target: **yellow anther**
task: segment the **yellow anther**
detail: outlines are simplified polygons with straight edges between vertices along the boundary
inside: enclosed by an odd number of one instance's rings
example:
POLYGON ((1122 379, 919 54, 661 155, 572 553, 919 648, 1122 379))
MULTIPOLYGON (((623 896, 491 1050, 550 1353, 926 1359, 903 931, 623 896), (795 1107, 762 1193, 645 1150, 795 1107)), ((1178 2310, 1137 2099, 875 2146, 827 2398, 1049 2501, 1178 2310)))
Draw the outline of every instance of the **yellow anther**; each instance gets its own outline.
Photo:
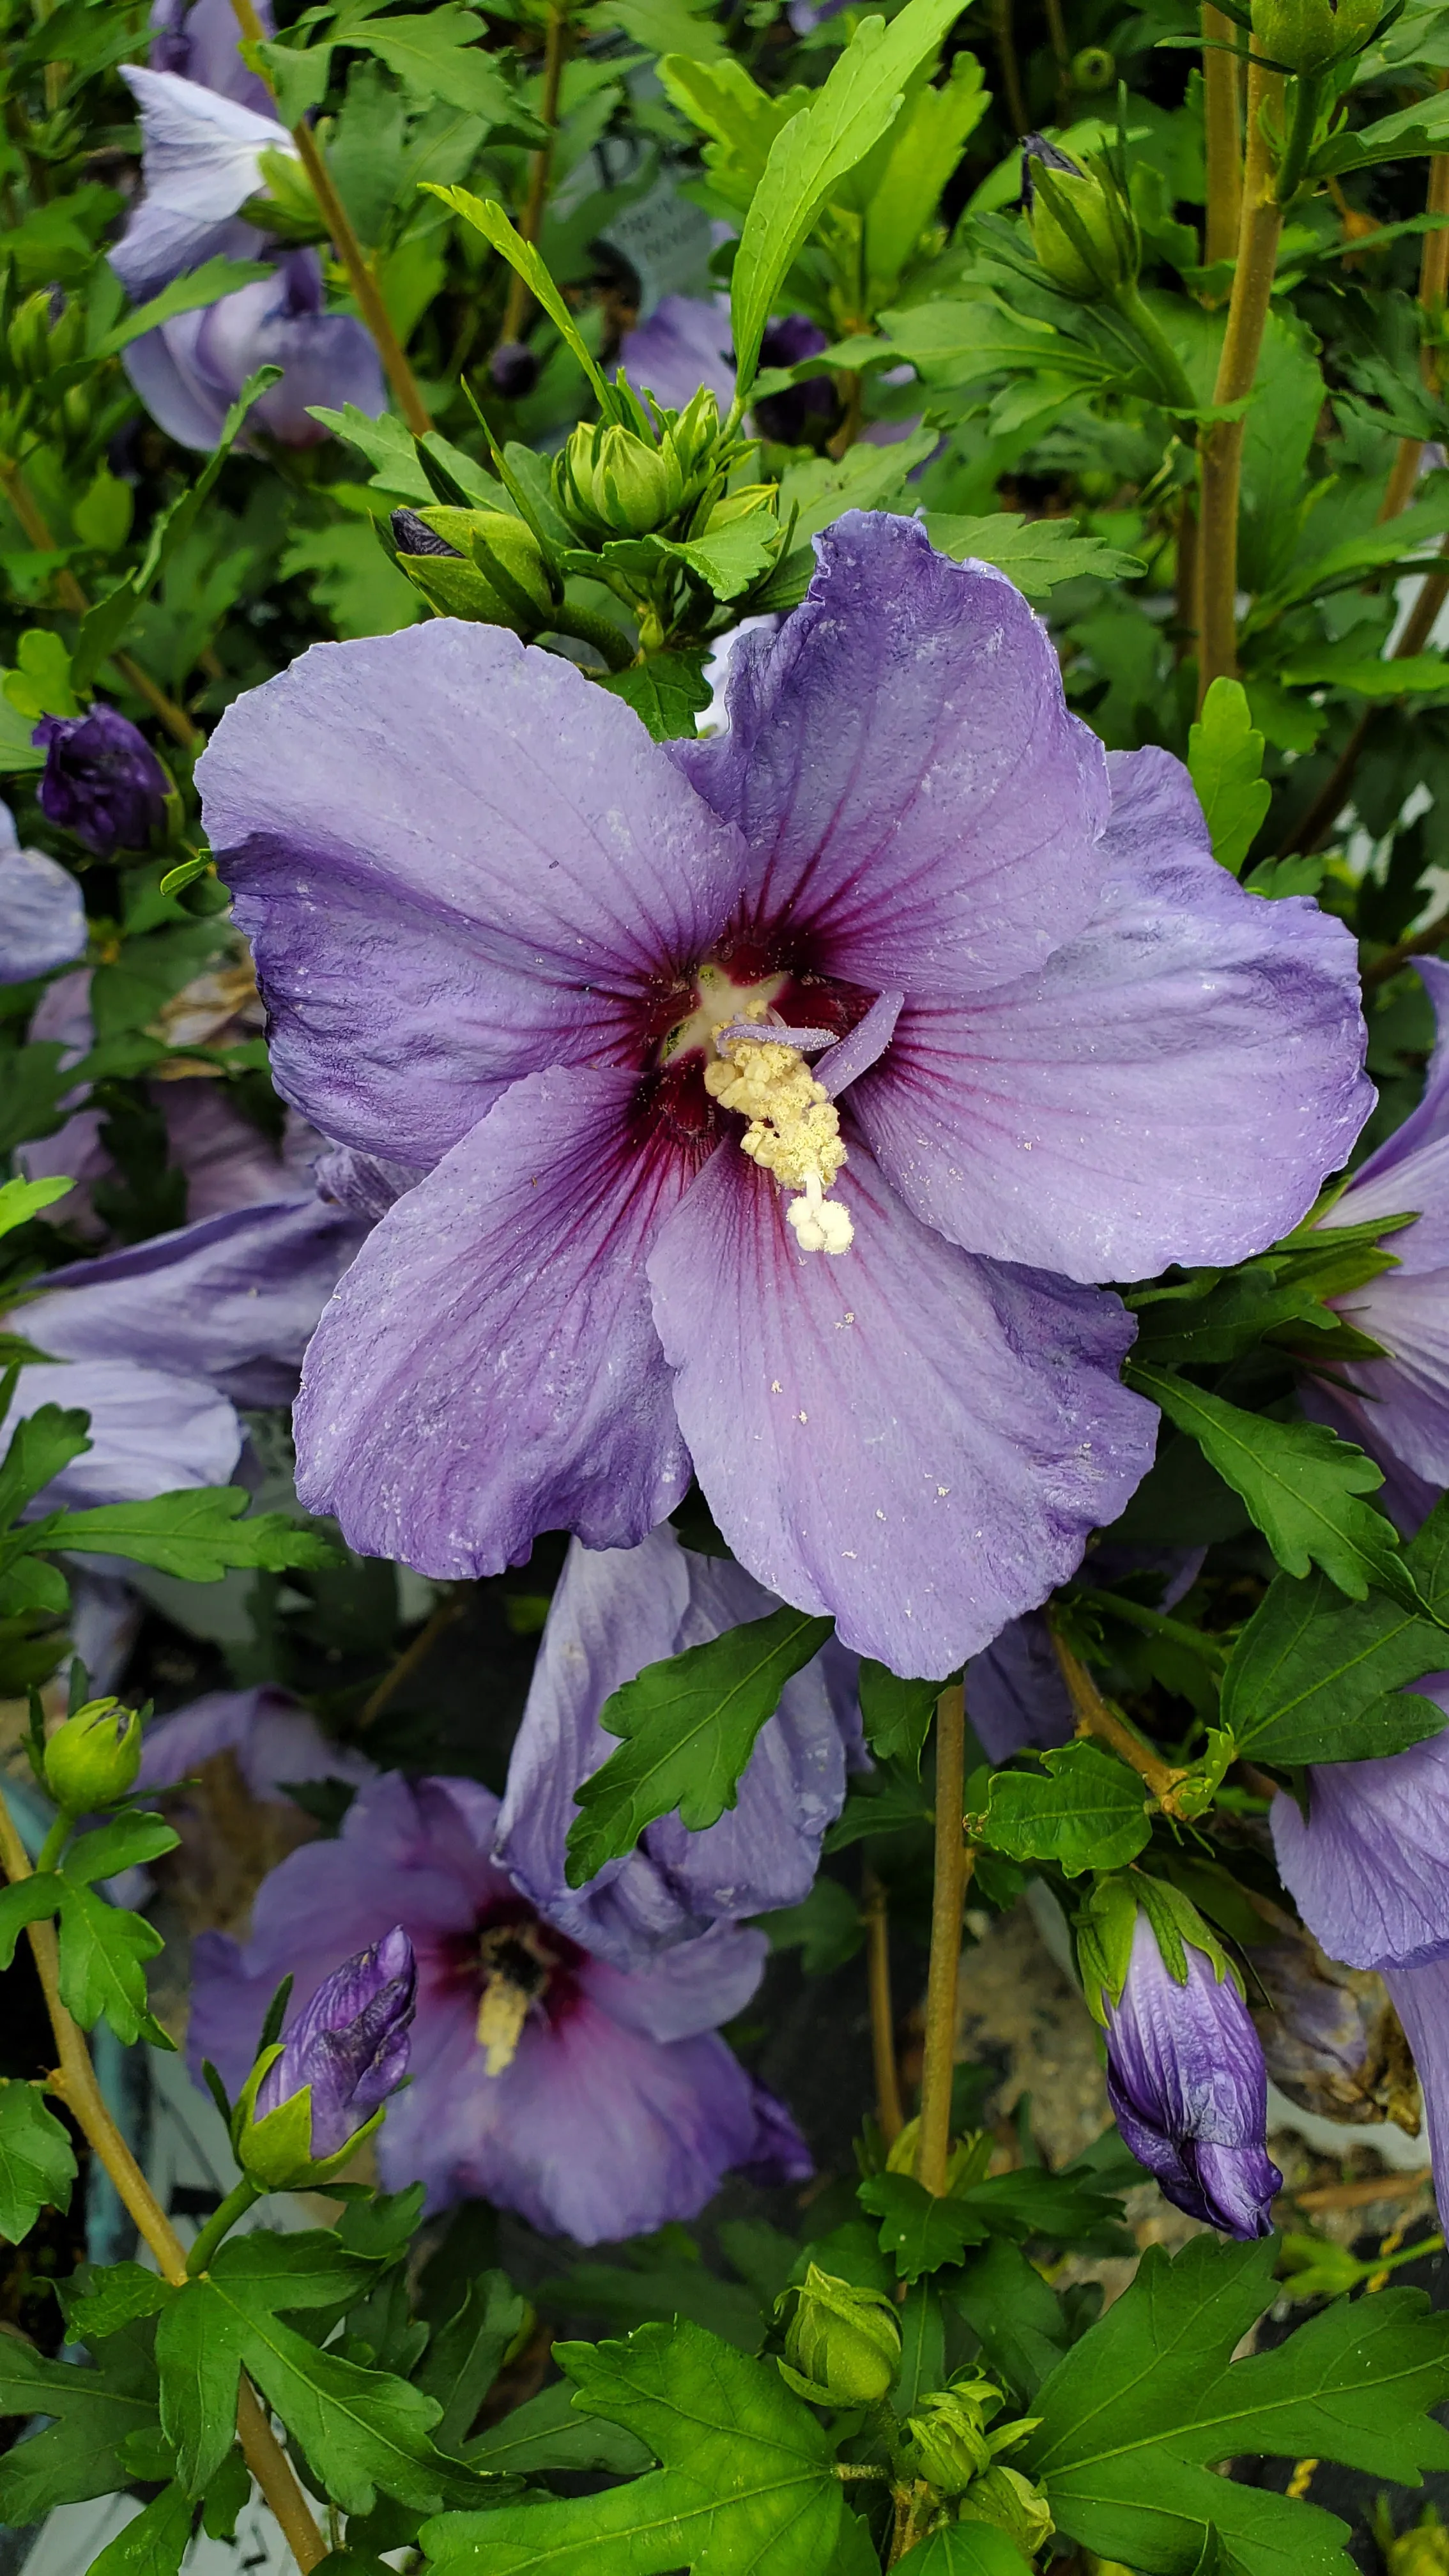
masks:
POLYGON ((750 1121, 741 1142, 744 1152, 788 1191, 796 1194, 786 1212, 801 1249, 842 1253, 850 1247, 854 1233, 848 1210, 826 1195, 847 1157, 836 1107, 797 1049, 777 1039, 737 1036, 724 1042, 719 1058, 705 1067, 704 1085, 716 1101, 750 1121))
POLYGON ((490 2078, 502 2074, 513 2061, 532 2005, 547 1990, 551 1962, 527 1926, 503 1926, 482 1935, 479 1946, 484 1979, 475 2028, 476 2040, 485 2053, 485 2071, 490 2078))

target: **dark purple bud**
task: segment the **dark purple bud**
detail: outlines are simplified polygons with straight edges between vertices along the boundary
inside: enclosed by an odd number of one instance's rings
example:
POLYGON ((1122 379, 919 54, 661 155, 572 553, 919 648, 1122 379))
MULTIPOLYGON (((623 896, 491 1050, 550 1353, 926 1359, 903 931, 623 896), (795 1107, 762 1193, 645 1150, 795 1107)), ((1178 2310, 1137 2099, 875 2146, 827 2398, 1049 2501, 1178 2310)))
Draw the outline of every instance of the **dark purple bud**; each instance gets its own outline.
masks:
POLYGON ((1084 175, 1079 164, 1039 134, 1032 134, 1023 139, 1021 204, 1029 215, 1033 210, 1034 196, 1032 173, 1033 161, 1046 168, 1078 176, 1084 175))
POLYGON ((115 709, 99 703, 77 719, 46 715, 34 729, 31 741, 47 751, 46 766, 37 792, 41 810, 52 823, 67 829, 99 858, 110 858, 119 850, 145 851, 164 824, 169 782, 159 760, 136 727, 115 709))
POLYGON ((459 550, 448 543, 413 510, 399 507, 391 513, 390 524, 394 542, 399 553, 408 556, 430 556, 451 557, 461 560, 459 550))
POLYGON ((503 342, 489 358, 489 376, 496 392, 507 400, 523 399, 534 390, 540 371, 539 360, 531 348, 523 342, 503 342))
MULTIPOLYGON (((812 423, 832 419, 838 408, 835 384, 829 375, 820 375, 753 404, 755 423, 764 436, 781 444, 798 445, 807 441, 812 423)), ((793 367, 830 345, 826 334, 804 314, 785 316, 766 330, 761 349, 761 368, 793 367)))
POLYGON ((265 2074, 256 2094, 254 2117, 260 2121, 308 2085, 311 2089, 312 2155, 318 2163, 338 2153, 397 2088, 408 2070, 409 2028, 415 2010, 416 1974, 413 1950, 407 1934, 398 1926, 379 1942, 350 1959, 330 1975, 284 2034, 282 2052, 265 2074))
POLYGON ((1165 1963, 1146 1913, 1138 1913, 1121 2001, 1106 2004, 1109 2098, 1124 2141, 1172 2202, 1190 2215, 1243 2240, 1271 2233, 1270 2204, 1283 2179, 1265 2152, 1267 2075, 1262 2048, 1237 1987, 1191 1941, 1184 1945, 1187 1979, 1180 1983, 1165 1963))

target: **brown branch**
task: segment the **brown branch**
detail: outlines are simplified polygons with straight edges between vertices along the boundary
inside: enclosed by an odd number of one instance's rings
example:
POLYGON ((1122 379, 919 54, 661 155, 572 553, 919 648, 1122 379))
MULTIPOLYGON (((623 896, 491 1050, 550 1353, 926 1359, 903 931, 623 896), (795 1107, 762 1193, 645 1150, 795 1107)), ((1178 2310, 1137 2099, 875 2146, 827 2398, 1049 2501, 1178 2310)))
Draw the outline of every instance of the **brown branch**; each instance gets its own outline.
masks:
POLYGON ((1167 1816, 1179 1816, 1176 1792, 1187 1771, 1167 1764, 1105 1701, 1084 1664, 1064 1641, 1054 1623, 1049 1623, 1055 1653, 1074 1708, 1078 1735, 1089 1735, 1108 1745, 1138 1773, 1167 1816))
POLYGON ((867 1865, 864 1874, 863 1919, 866 1927, 869 2006, 879 2129, 887 2146, 893 2143, 905 2124, 894 2042, 894 2018, 890 1980, 888 1919, 884 1887, 876 1871, 867 1865))
POLYGON ((950 2154, 950 2124, 955 2055, 962 1910, 974 1854, 968 1850, 963 1832, 965 1711, 963 1685, 953 1684, 939 1695, 936 1718, 935 1847, 931 1936, 925 2016, 924 2054, 916 2163, 916 2177, 935 2197, 945 2194, 950 2154))

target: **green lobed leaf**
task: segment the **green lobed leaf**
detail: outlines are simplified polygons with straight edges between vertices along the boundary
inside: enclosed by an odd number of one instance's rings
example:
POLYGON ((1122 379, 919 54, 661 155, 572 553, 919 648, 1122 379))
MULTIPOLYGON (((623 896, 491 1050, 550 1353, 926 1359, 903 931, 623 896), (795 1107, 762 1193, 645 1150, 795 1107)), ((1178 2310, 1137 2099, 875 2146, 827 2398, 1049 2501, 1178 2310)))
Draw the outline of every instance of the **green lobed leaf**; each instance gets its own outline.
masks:
POLYGON ((1066 2319, 1057 2297, 1016 2241, 999 2235, 968 2259, 946 2287, 950 2299, 982 2342, 987 2367, 1027 2402, 1061 2357, 1069 2339, 1066 2319))
POLYGON ((1245 1411, 1169 1372, 1128 1362, 1128 1378, 1199 1446, 1212 1467, 1240 1496, 1285 1571, 1303 1577, 1316 1562, 1351 1599, 1363 1600, 1374 1583, 1412 1605, 1416 1597, 1391 1524, 1360 1497, 1382 1485, 1382 1473, 1364 1453, 1322 1425, 1305 1421, 1281 1422, 1245 1411))
POLYGON ((277 1572, 289 1567, 330 1568, 340 1562, 337 1547, 319 1531, 304 1528, 284 1513, 248 1514, 251 1496, 241 1487, 187 1489, 151 1498, 58 1515, 52 1523, 46 1546, 91 1551, 138 1561, 193 1582, 216 1582, 232 1567, 258 1566, 277 1572))
POLYGON ((659 654, 622 672, 601 677, 595 684, 630 704, 656 742, 695 736, 696 716, 710 703, 711 689, 702 676, 703 654, 659 654))
POLYGON ((65 1877, 89 1885, 101 1878, 114 1876, 129 1868, 144 1865, 178 1847, 181 1836, 156 1813, 129 1811, 109 1819, 105 1824, 80 1836, 66 1851, 63 1867, 65 1877))
POLYGON ((81 1410, 66 1410, 47 1402, 17 1424, 0 1467, 0 1529, 7 1528, 30 1502, 75 1458, 91 1448, 89 1415, 81 1410))
POLYGON ((910 2285, 943 2266, 957 2263, 968 2248, 983 2243, 990 2232, 986 2219, 964 2198, 931 2195, 917 2179, 902 2173, 885 2172, 867 2177, 858 2190, 861 2205, 880 2219, 879 2242, 882 2251, 894 2259, 899 2276, 910 2285))
POLYGON ((73 1185, 70 1179, 62 1176, 45 1178, 33 1181, 14 1179, 0 1185, 0 1237, 27 1222, 47 1206, 64 1197, 73 1185))
POLYGON ((57 1911, 62 1897, 62 1884, 55 1872, 34 1873, 0 1889, 0 1971, 10 1968, 20 1934, 29 1924, 46 1919, 57 1911))
POLYGON ((1229 2246, 1202 2235, 1171 2260, 1157 2247, 1146 2248, 1134 2283, 1050 2373, 1032 2401, 1039 2425, 1013 2460, 1044 2487, 1060 2531, 1096 2553, 1126 2561, 1149 2576, 1194 2576, 1213 2526, 1250 2576, 1347 2576, 1343 2525, 1317 2508, 1259 2487, 1237 2487, 1214 2473, 1214 2464, 1245 2454, 1330 2459, 1375 2475, 1416 2482, 1422 2470, 1449 2468, 1449 2434, 1423 2411, 1449 2396, 1449 2320, 1431 2313, 1423 2293, 1390 2289, 1363 2301, 1331 2305, 1275 2349, 1233 2362, 1232 2351, 1276 2294, 1273 2241, 1229 2246))
POLYGON ((479 2469, 511 2474, 564 2470, 602 2470, 631 2476, 653 2466, 652 2455, 638 2437, 623 2427, 575 2412, 573 2388, 562 2380, 510 2412, 470 2444, 465 2457, 479 2469))
POLYGON ((0 2078, 0 2236, 17 2245, 27 2236, 43 2208, 68 2209, 77 2167, 68 2132, 48 2106, 39 2086, 0 2078))
POLYGON ((1271 785, 1261 775, 1266 738, 1252 726, 1246 693, 1239 681, 1218 676, 1209 688, 1199 718, 1190 729, 1188 762, 1193 784, 1209 827, 1214 857, 1235 877, 1239 876, 1271 801, 1271 785))
POLYGON ((1441 152, 1449 138, 1449 102, 1442 93, 1419 101, 1365 127, 1344 131, 1328 139, 1315 153, 1308 167, 1311 178, 1324 178, 1408 157, 1441 152))
POLYGON ((465 2441, 511 2346, 530 2320, 529 2306, 501 2271, 490 2270, 469 2281, 462 2304, 453 2317, 434 2334, 425 2357, 415 2373, 415 2383, 443 2408, 433 2436, 438 2447, 452 2452, 465 2441))
POLYGON ((1022 2553, 1004 2530, 985 2522, 963 2520, 943 2527, 906 2553, 897 2563, 904 2576, 954 2576, 1020 2576, 1024 2564, 1022 2553))
POLYGON ((23 2530, 57 2506, 112 2493, 129 2483, 121 2449, 133 2435, 156 2425, 155 2372, 149 2349, 149 2327, 134 2326, 111 2338, 102 2353, 86 2364, 46 2361, 18 2336, 0 2334, 0 2414, 22 2417, 37 2415, 53 2419, 39 2432, 0 2456, 0 2525, 23 2530))
POLYGON ((978 559, 1004 572, 1029 599, 1044 598, 1063 582, 1085 577, 1116 583, 1138 577, 1146 567, 1135 557, 1094 536, 1080 533, 1074 520, 1060 518, 1028 520, 1018 513, 997 512, 974 518, 927 511, 924 524, 935 548, 959 562, 978 559))
POLYGON ((1040 1757, 1046 1777, 1034 1771, 996 1771, 991 1778, 986 1811, 973 1825, 974 1837, 1015 1860, 1054 1860, 1069 1878, 1088 1870, 1125 1867, 1146 1845, 1152 1830, 1141 1780, 1127 1766, 1092 1743, 1076 1742, 1040 1757))
POLYGON ((788 466, 780 485, 779 513, 781 529, 790 532, 792 552, 803 552, 808 579, 815 571, 815 556, 808 542, 851 508, 869 511, 887 507, 902 495, 910 472, 932 454, 937 443, 936 432, 924 428, 884 447, 861 441, 839 458, 819 457, 788 466))
POLYGON ((195 2508, 180 2485, 172 2482, 146 2504, 141 2513, 90 2562, 89 2576, 178 2576, 191 2536, 195 2508))
POLYGON ((919 1776, 922 1755, 938 1697, 947 1685, 942 1681, 902 1679, 880 1663, 862 1657, 859 1668, 858 1689, 864 1733, 873 1753, 883 1761, 898 1762, 919 1776))
POLYGON ((689 1831, 703 1830, 736 1804, 738 1785, 763 1724, 775 1713, 785 1683, 817 1653, 831 1634, 833 1622, 785 1607, 645 1669, 610 1697, 600 1714, 600 1726, 625 1742, 575 1793, 580 1813, 568 1836, 568 1884, 586 1884, 608 1860, 630 1852, 648 1825, 676 1808, 689 1831))
POLYGON ((1284 1763, 1363 1759, 1404 1749, 1443 1728, 1445 1714, 1434 1702, 1400 1687, 1444 1668, 1444 1631, 1374 1587, 1361 1602, 1347 1602, 1329 1578, 1316 1571, 1304 1579, 1280 1573, 1237 1640, 1223 1677, 1219 1719, 1238 1747, 1258 1759, 1284 1763))
POLYGON ((65 2312, 68 2340, 93 2346, 134 2321, 159 2313, 172 2295, 171 2287, 156 2273, 129 2259, 113 2265, 82 2265, 61 2292, 65 2312))
POLYGON ((819 92, 778 132, 746 214, 732 276, 731 307, 739 388, 746 395, 753 380, 764 330, 789 270, 834 188, 866 155, 896 117, 910 76, 930 57, 959 13, 964 0, 909 0, 888 25, 873 17, 862 21, 819 92))
POLYGON ((419 95, 443 100, 494 126, 505 124, 531 129, 533 121, 515 98, 493 59, 478 41, 485 33, 484 20, 457 0, 445 0, 422 15, 373 17, 348 25, 346 43, 379 58, 398 79, 419 95))
MULTIPOLYGON (((59 1926, 60 1998, 86 2031, 103 2018, 123 2044, 130 2045, 143 2036, 154 2038, 158 2030, 149 2013, 145 1963, 161 1951, 163 1940, 146 1918, 105 1902, 90 1886, 70 1878, 64 1869, 57 1873, 61 1889, 59 1926)), ((162 2036, 161 2045, 173 2045, 162 2036)))
POLYGON ((841 2533, 844 2491, 834 2472, 834 2443, 808 2408, 785 2387, 772 2363, 739 2354, 694 2324, 646 2324, 624 2342, 557 2345, 554 2354, 577 2389, 577 2411, 623 2426, 643 2441, 662 2467, 626 2485, 592 2496, 539 2500, 430 2521, 419 2536, 434 2576, 577 2576, 660 2576, 687 2569, 695 2576, 801 2576, 804 2569, 828 2569, 841 2533))

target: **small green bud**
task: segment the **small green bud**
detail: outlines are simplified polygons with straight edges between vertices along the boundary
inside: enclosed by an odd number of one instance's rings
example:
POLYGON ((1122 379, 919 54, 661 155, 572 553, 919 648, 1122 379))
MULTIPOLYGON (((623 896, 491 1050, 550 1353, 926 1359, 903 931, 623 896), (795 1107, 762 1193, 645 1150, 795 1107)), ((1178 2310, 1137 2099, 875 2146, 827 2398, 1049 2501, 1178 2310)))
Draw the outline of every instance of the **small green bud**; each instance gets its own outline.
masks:
POLYGON ((993 2448, 984 2428, 988 2419, 1000 2406, 1000 2392, 991 2382, 976 2380, 925 2396, 906 2422, 914 2470, 945 2495, 961 2494, 992 2465, 993 2448))
POLYGON ((44 1758, 45 1782, 58 1808, 77 1816, 121 1801, 134 1785, 141 1763, 142 1733, 139 1716, 109 1696, 86 1704, 65 1722, 47 1742, 44 1758))
POLYGON ((48 373, 52 364, 50 321, 53 290, 45 288, 27 297, 12 316, 7 333, 7 348, 11 367, 23 381, 38 382, 48 373))
POLYGON ((1089 94, 1108 90, 1115 84, 1117 72, 1114 54, 1102 45, 1089 45, 1080 49, 1073 58, 1070 68, 1071 82, 1078 91, 1089 94))
POLYGON ((1054 2521, 1044 2494, 1021 2473, 998 2462, 972 2483, 958 2505, 958 2519, 990 2523, 1006 2532, 1030 2561, 1042 2549, 1054 2530, 1054 2521))
POLYGON ((711 507, 703 533, 708 534, 762 511, 774 511, 779 487, 768 483, 755 483, 724 493, 711 507))
POLYGON ((671 436, 666 432, 659 446, 616 424, 583 424, 573 432, 555 466, 555 492, 560 507, 584 533, 596 540, 647 534, 663 528, 679 514, 689 496, 688 479, 671 436))
POLYGON ((701 387, 679 415, 668 433, 683 472, 689 477, 707 465, 718 442, 720 425, 717 399, 712 389, 701 387))
POLYGON ((809 2264, 804 2282, 785 2292, 776 2309, 794 2303, 785 2339, 785 2357, 777 2365, 790 2387, 813 2402, 838 2407, 876 2404, 887 2395, 900 2370, 901 2334, 895 2304, 883 2293, 860 2288, 809 2264))
POLYGON ((391 517, 399 569, 437 606, 450 615, 507 626, 528 637, 549 625, 555 604, 542 551, 527 524, 503 512, 438 505, 421 511, 397 510, 391 517))
POLYGON ((1135 282, 1140 264, 1140 235, 1127 198, 1104 165, 1079 167, 1040 137, 1028 137, 1023 160, 1023 197, 1036 258, 1050 282, 1074 300, 1093 302, 1135 282))
POLYGON ((1318 79, 1334 65, 1363 51, 1374 37, 1383 13, 1382 0, 1255 0, 1252 9, 1253 34, 1263 52, 1288 71, 1306 79, 1318 79))

